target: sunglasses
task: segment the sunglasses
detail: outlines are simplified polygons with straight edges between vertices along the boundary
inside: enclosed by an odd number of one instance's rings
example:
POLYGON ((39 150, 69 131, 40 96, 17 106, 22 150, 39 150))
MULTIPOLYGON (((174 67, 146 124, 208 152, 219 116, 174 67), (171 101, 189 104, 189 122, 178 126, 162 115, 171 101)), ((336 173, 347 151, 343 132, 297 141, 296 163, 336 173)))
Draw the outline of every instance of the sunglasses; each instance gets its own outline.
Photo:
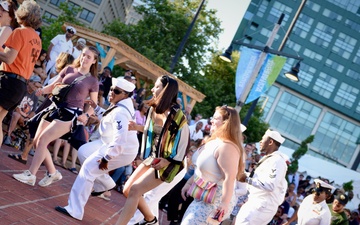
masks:
POLYGON ((67 32, 71 34, 74 34, 74 31, 71 29, 67 29, 67 32))
POLYGON ((112 88, 111 86, 110 91, 114 92, 115 95, 120 95, 122 93, 126 93, 126 92, 119 90, 113 87, 112 88))

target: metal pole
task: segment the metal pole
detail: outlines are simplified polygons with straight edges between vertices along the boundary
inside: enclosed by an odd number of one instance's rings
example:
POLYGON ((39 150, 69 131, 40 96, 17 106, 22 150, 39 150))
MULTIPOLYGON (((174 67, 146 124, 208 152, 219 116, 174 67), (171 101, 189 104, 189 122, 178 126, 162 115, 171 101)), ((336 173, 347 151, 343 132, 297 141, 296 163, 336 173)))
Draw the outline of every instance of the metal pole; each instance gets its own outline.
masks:
MULTIPOLYGON (((235 109, 239 112, 245 103, 245 101, 255 81, 262 66, 264 61, 267 54, 266 51, 262 51, 257 62, 256 63, 253 71, 250 78, 249 82, 236 105, 235 109)), ((280 25, 285 15, 286 14, 282 13, 278 21, 275 25, 269 38, 264 49, 265 50, 267 49, 265 48, 270 48, 280 27, 280 25)))
POLYGON ((191 23, 188 28, 186 33, 182 40, 182 41, 179 46, 175 55, 171 63, 169 72, 172 74, 175 66, 182 51, 188 38, 189 37, 194 25, 196 20, 197 20, 198 16, 199 15, 205 1, 206 0, 202 0, 201 4, 200 4, 194 17, 191 23))

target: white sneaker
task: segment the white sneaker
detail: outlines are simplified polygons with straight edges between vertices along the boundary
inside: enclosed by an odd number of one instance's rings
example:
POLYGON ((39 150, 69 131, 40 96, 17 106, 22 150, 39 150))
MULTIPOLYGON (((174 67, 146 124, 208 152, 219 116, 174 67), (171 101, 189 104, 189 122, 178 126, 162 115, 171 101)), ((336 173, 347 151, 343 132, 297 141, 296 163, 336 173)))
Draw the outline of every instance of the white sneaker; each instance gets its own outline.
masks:
POLYGON ((41 181, 40 180, 38 184, 43 187, 47 186, 53 183, 54 182, 58 181, 62 179, 62 175, 61 174, 57 169, 54 175, 53 173, 52 175, 47 172, 46 171, 45 176, 41 181))
POLYGON ((26 184, 34 186, 36 181, 36 176, 31 174, 32 173, 28 170, 25 170, 23 173, 19 174, 13 174, 13 178, 14 178, 19 181, 26 184))

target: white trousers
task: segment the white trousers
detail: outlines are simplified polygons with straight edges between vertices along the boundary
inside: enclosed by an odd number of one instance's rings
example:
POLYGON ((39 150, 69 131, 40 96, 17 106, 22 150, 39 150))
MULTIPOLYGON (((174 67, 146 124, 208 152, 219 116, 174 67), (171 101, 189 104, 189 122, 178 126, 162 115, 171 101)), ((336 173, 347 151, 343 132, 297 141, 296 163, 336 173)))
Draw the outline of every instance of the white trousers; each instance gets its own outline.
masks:
MULTIPOLYGON (((159 202, 163 196, 169 192, 174 186, 182 180, 186 173, 186 169, 184 169, 178 173, 174 178, 172 182, 168 183, 164 182, 155 188, 149 191, 144 194, 144 198, 149 207, 153 214, 154 215, 158 218, 159 218, 159 202)), ((134 215, 128 223, 128 225, 133 225, 141 221, 144 217, 142 213, 141 213, 139 209, 137 209, 134 215)))
POLYGON ((95 140, 97 141, 90 142, 82 146, 79 150, 78 155, 79 159, 82 164, 81 169, 72 187, 68 201, 68 205, 64 207, 70 215, 78 220, 82 220, 84 213, 84 207, 87 202, 93 188, 95 192, 105 191, 111 189, 115 187, 115 183, 112 179, 108 174, 109 170, 110 171, 129 164, 133 161, 137 153, 137 149, 131 153, 127 154, 122 154, 117 157, 111 159, 108 164, 108 170, 101 170, 98 168, 99 164, 98 160, 100 160, 106 153, 107 146, 103 144, 101 140, 95 140))
POLYGON ((276 213, 278 209, 278 206, 276 206, 269 204, 265 202, 261 203, 255 200, 257 199, 251 200, 249 199, 240 209, 238 213, 236 218, 235 225, 267 225, 271 220, 276 213))

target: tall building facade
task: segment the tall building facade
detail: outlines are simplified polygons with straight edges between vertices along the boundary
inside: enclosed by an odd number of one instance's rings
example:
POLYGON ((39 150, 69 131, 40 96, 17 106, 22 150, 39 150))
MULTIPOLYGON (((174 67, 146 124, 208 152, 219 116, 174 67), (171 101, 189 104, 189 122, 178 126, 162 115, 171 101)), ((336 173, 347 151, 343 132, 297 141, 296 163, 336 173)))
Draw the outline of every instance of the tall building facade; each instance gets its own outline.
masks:
POLYGON ((82 22, 85 25, 97 31, 101 32, 103 29, 105 24, 109 23, 116 19, 120 18, 121 21, 125 23, 126 17, 133 2, 133 0, 37 0, 38 3, 41 7, 42 11, 42 15, 46 18, 56 18, 60 13, 58 6, 63 2, 68 2, 75 7, 81 7, 82 9, 77 16, 78 20, 82 22))
MULTIPOLYGON (((309 146, 308 154, 336 163, 360 172, 360 53, 360 0, 307 0, 285 45, 282 51, 293 55, 297 54, 305 59, 301 63, 298 84, 289 80, 282 75, 298 62, 293 59, 289 59, 275 83, 263 97, 264 117, 265 121, 269 123, 271 128, 278 130, 286 137, 285 146, 297 149, 302 140, 311 135, 315 135, 315 139, 309 146)), ((241 40, 247 43, 264 46, 282 12, 286 15, 271 49, 278 49, 300 5, 303 0, 252 0, 233 40, 241 40)))

